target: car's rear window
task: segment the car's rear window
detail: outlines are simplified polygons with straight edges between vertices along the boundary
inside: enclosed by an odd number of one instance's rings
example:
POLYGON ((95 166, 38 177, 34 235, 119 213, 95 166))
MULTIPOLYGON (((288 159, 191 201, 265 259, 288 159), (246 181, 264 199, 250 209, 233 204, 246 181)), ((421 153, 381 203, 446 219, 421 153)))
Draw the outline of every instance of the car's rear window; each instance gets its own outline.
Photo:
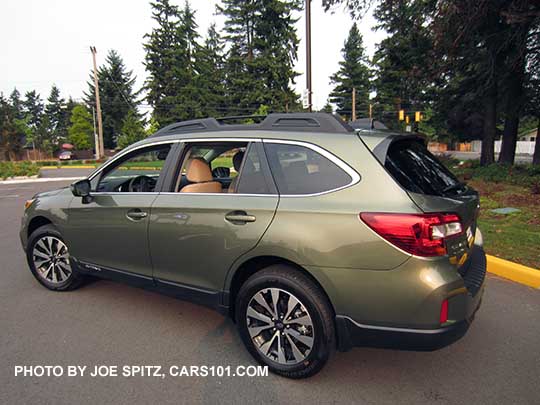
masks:
POLYGON ((422 143, 414 140, 393 141, 388 150, 385 163, 385 167, 400 185, 409 191, 422 194, 442 196, 459 189, 460 183, 456 177, 433 155, 432 155, 422 143))

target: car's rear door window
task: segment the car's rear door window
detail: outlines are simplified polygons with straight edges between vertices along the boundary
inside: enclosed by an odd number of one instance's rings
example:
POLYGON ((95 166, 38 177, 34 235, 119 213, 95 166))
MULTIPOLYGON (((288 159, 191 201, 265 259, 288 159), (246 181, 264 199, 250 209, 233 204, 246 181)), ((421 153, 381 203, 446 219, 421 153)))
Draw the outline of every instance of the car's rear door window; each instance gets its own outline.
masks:
POLYGON ((316 151, 308 147, 294 144, 280 143, 273 143, 265 141, 265 150, 267 154, 270 167, 280 194, 283 195, 303 195, 316 194, 338 189, 346 186, 352 182, 351 176, 335 163, 316 151))
POLYGON ((441 196, 457 191, 461 188, 461 184, 455 176, 433 155, 428 150, 421 142, 414 140, 400 140, 392 143, 389 148, 386 156, 385 167, 398 183, 404 188, 409 191, 422 194, 441 196))

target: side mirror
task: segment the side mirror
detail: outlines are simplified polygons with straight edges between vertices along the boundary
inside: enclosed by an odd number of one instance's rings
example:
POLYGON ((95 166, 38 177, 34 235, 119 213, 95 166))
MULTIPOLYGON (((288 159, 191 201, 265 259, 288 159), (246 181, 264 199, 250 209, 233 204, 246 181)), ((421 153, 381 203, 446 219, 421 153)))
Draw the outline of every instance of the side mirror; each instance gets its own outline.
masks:
POLYGON ((91 186, 90 181, 87 179, 83 179, 78 181, 77 180, 74 184, 73 182, 70 187, 73 195, 77 197, 81 197, 86 198, 90 196, 91 186))

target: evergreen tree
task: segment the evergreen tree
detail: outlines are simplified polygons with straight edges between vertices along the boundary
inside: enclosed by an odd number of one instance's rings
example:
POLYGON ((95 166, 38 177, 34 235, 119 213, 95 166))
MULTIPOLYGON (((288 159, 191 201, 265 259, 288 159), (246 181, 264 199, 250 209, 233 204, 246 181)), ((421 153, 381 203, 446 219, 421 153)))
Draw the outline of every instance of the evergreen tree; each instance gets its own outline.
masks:
POLYGON ((223 41, 216 29, 213 23, 209 28, 204 43, 199 49, 195 56, 196 61, 195 68, 197 73, 196 78, 196 88, 198 89, 201 106, 205 116, 221 116, 227 107, 225 103, 225 83, 224 60, 223 52, 224 46, 223 41))
POLYGON ((291 87, 297 74, 294 70, 294 63, 297 59, 298 39, 292 16, 293 12, 301 9, 302 1, 260 0, 247 1, 239 0, 224 0, 222 5, 216 9, 226 17, 225 26, 225 38, 230 44, 226 64, 226 84, 228 105, 240 113, 252 111, 262 104, 267 105, 272 110, 284 110, 297 108, 298 98, 291 87))
POLYGON ((31 145, 36 148, 41 148, 46 136, 42 139, 43 131, 39 131, 43 116, 44 106, 39 94, 34 91, 30 91, 25 94, 25 98, 22 103, 24 116, 24 119, 28 128, 27 137, 27 144, 31 145))
POLYGON ((16 157, 22 150, 25 140, 25 126, 23 120, 17 118, 17 107, 14 106, 0 94, 0 147, 3 151, 5 160, 14 160, 16 157))
POLYGON ((343 60, 339 62, 340 68, 335 74, 331 76, 331 82, 336 85, 330 95, 329 101, 336 104, 337 108, 336 112, 347 117, 351 117, 352 109, 352 94, 353 88, 356 89, 356 99, 355 106, 358 117, 367 116, 369 105, 369 95, 371 86, 370 81, 371 77, 368 60, 365 54, 362 37, 355 22, 354 23, 345 42, 342 52, 343 60))
POLYGON ((23 119, 24 117, 23 105, 20 93, 15 87, 9 98, 9 102, 10 104, 13 108, 17 119, 23 119))
POLYGON ((195 118, 203 116, 198 88, 196 86, 195 56, 199 51, 197 28, 194 12, 187 2, 182 10, 170 4, 169 0, 157 0, 151 4, 153 12, 152 17, 158 25, 145 37, 149 40, 143 45, 146 52, 145 61, 145 67, 149 74, 145 87, 149 104, 153 107, 153 117, 163 126, 179 120, 195 118))
POLYGON ((60 91, 56 85, 53 85, 45 107, 45 115, 48 121, 47 125, 51 135, 50 137, 51 145, 58 145, 67 139, 67 132, 66 117, 67 113, 66 109, 67 107, 64 99, 60 95, 60 91))
POLYGON ((79 150, 84 150, 92 148, 94 143, 93 124, 91 115, 87 108, 83 105, 76 105, 72 110, 70 119, 71 125, 68 130, 69 138, 69 142, 74 145, 75 148, 79 150))
POLYGON ((146 134, 144 127, 136 111, 130 110, 126 116, 123 123, 122 131, 120 135, 117 140, 118 147, 124 148, 132 144, 145 138, 146 134))
MULTIPOLYGON (((98 68, 98 78, 103 124, 103 135, 105 148, 115 148, 115 139, 120 135, 124 120, 130 110, 136 109, 139 104, 138 95, 134 88, 136 78, 132 71, 128 71, 121 56, 114 50, 109 50, 104 64, 98 68)), ((90 110, 96 106, 95 101, 95 88, 93 78, 93 73, 91 73, 88 83, 88 90, 85 94, 85 101, 90 110)))

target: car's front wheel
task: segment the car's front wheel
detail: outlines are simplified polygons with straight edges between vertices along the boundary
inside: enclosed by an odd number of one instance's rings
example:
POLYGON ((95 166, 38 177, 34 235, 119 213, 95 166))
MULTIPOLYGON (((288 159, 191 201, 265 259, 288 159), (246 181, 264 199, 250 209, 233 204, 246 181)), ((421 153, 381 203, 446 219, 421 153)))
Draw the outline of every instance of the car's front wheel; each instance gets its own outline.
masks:
POLYGON ((297 270, 287 266, 275 265, 254 274, 242 286, 236 299, 236 319, 241 337, 248 350, 258 362, 269 367, 270 371, 291 378, 304 378, 315 374, 325 365, 335 344, 335 335, 332 311, 325 295, 312 280, 297 270))
POLYGON ((27 259, 31 272, 38 281, 47 288, 51 290, 60 291, 71 290, 76 288, 81 284, 83 277, 74 271, 70 258, 68 248, 61 235, 55 227, 51 225, 46 225, 37 229, 30 235, 27 246, 27 259))

